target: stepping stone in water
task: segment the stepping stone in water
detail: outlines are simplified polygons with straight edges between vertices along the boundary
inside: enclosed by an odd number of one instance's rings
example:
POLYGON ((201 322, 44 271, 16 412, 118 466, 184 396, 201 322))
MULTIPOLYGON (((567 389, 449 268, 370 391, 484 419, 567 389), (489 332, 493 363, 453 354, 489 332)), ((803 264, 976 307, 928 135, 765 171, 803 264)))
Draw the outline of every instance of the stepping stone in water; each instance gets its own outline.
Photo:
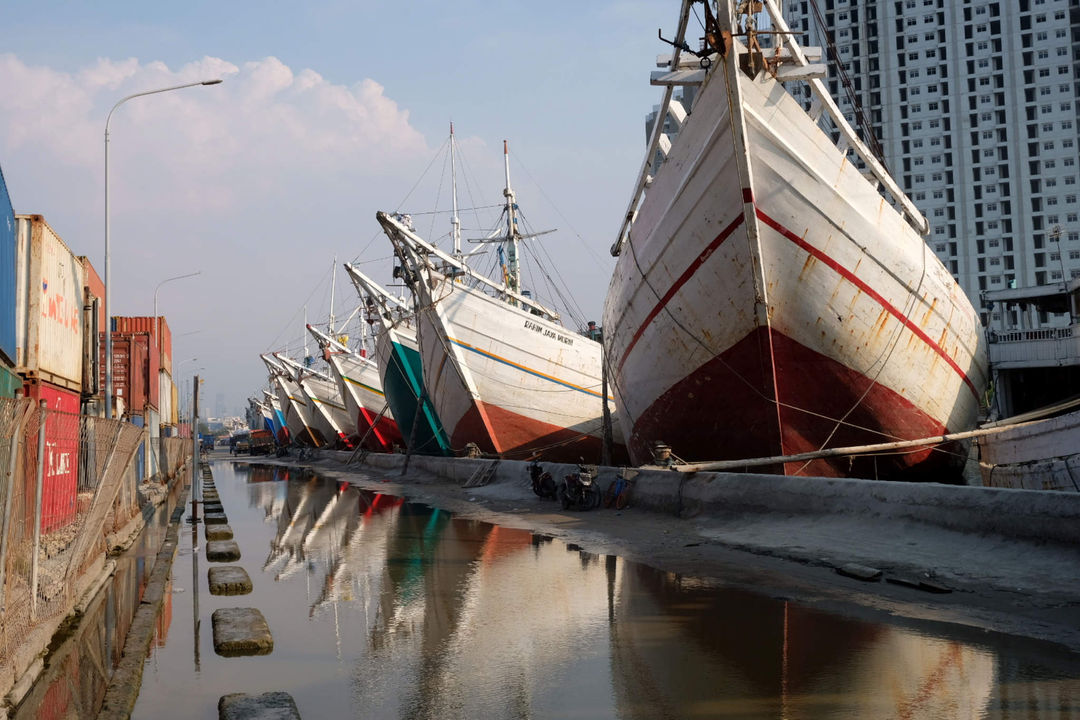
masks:
POLYGON ((228 524, 228 518, 224 512, 220 513, 206 513, 204 516, 204 523, 209 524, 228 524))
POLYGON ((877 582, 881 577, 883 572, 879 569, 870 567, 854 563, 849 563, 836 568, 836 572, 842 575, 856 579, 871 582, 877 582))
POLYGON ((207 541, 228 540, 234 537, 233 531, 229 525, 204 525, 204 536, 207 541))
POLYGON ((240 550, 235 540, 219 540, 217 541, 208 541, 206 545, 206 552, 207 560, 213 562, 231 562, 239 560, 241 556, 240 550))
POLYGON ((245 569, 239 566, 219 566, 210 568, 208 572, 208 581, 210 593, 214 595, 241 595, 250 593, 253 588, 252 582, 245 569))
POLYGON ((257 608, 222 608, 213 612, 212 617, 214 650, 217 654, 226 657, 261 655, 270 654, 273 649, 273 639, 264 617, 257 608))
POLYGON ((300 720, 300 716, 294 700, 287 692, 268 692, 258 695, 250 695, 239 693, 222 696, 218 704, 219 720, 300 720))

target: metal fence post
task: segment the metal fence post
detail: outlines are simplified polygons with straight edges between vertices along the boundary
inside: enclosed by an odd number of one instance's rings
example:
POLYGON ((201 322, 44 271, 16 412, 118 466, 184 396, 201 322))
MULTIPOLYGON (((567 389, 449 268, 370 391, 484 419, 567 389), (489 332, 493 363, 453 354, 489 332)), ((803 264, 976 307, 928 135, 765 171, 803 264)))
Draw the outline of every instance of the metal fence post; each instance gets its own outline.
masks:
POLYGON ((47 400, 41 400, 39 406, 41 419, 39 425, 37 455, 34 519, 34 529, 32 553, 31 592, 30 618, 31 622, 36 621, 36 610, 38 589, 39 562, 42 515, 43 482, 47 410, 47 400))
POLYGON ((194 375, 192 426, 192 458, 191 495, 192 505, 190 521, 194 524, 199 523, 197 502, 198 494, 198 486, 201 475, 199 467, 199 458, 198 407, 199 375, 194 375))
POLYGON ((14 492, 15 478, 19 453, 22 446, 22 434, 30 414, 25 406, 16 400, 17 404, 14 415, 15 420, 11 440, 5 492, 2 523, 0 522, 0 565, 0 617, 4 616, 6 608, 6 572, 8 539, 10 534, 11 510, 14 492))

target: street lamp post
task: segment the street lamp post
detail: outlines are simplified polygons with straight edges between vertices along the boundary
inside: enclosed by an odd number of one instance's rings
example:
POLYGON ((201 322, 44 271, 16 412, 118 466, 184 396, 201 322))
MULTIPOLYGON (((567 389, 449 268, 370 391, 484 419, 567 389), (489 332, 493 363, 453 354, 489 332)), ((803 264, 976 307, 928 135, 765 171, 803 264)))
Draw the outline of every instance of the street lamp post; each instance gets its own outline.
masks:
POLYGON ((159 350, 161 340, 159 334, 158 305, 157 299, 159 290, 161 286, 169 282, 180 279, 196 276, 201 274, 201 270, 195 272, 168 278, 162 281, 156 286, 154 294, 154 333, 156 341, 159 343, 159 350))
POLYGON ((110 225, 108 160, 109 138, 109 126, 113 113, 125 102, 134 98, 202 85, 214 85, 222 83, 222 79, 212 79, 140 92, 124 97, 113 106, 107 117, 104 136, 105 148, 105 273, 104 281, 105 285, 104 313, 106 318, 105 341, 105 417, 112 417, 112 347, 110 305, 111 290, 110 265, 110 225))

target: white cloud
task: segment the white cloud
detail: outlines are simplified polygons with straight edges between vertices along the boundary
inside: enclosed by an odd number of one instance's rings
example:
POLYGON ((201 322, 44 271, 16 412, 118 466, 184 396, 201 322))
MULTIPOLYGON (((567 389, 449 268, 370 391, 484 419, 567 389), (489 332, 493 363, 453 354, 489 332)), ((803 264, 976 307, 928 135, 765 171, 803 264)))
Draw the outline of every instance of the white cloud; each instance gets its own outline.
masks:
POLYGON ((103 273, 104 127, 109 111, 119 99, 144 90, 221 77, 224 83, 137 98, 123 104, 111 117, 109 151, 113 289, 112 314, 149 314, 156 284, 169 276, 200 268, 203 276, 164 287, 161 307, 174 330, 176 352, 202 357, 215 385, 231 393, 244 393, 261 383, 264 372, 257 357, 326 272, 335 253, 344 261, 377 231, 373 203, 394 203, 418 178, 433 152, 409 120, 409 114, 372 78, 351 85, 335 84, 311 69, 292 69, 274 57, 235 64, 210 56, 174 69, 161 62, 103 59, 72 71, 28 64, 13 54, 0 54, 0 159, 17 213, 42 213, 76 254, 86 254, 103 273))
POLYGON ((428 152, 423 137, 409 125, 408 113, 385 95, 383 86, 368 78, 351 87, 333 84, 311 70, 293 71, 274 56, 237 65, 210 56, 174 70, 160 62, 100 59, 94 65, 69 73, 26 64, 11 54, 0 55, 0 84, 6 91, 0 95, 0 146, 5 158, 31 152, 39 165, 78 166, 95 173, 102 164, 104 124, 112 105, 122 97, 142 90, 214 78, 226 80, 221 86, 197 87, 129 101, 114 113, 110 125, 110 163, 126 172, 112 178, 117 202, 130 190, 133 204, 144 208, 171 194, 161 184, 163 168, 182 182, 186 173, 197 174, 206 207, 228 210, 230 202, 244 202, 238 189, 253 182, 265 194, 277 171, 310 173, 342 170, 362 164, 419 157, 428 152), (154 176, 153 191, 147 188, 149 174, 154 176))

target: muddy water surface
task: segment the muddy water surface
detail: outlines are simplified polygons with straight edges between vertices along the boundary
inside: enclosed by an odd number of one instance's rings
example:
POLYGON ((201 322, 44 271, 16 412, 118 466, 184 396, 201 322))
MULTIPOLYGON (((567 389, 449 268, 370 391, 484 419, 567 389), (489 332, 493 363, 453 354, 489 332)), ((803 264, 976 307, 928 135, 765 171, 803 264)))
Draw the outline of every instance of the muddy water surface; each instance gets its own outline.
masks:
POLYGON ((202 529, 184 531, 173 571, 171 612, 147 662, 134 718, 215 718, 220 695, 284 690, 293 696, 304 718, 1059 718, 1080 716, 1080 659, 1029 643, 1018 645, 1002 638, 873 624, 654 570, 616 557, 586 554, 557 540, 473 520, 321 478, 302 470, 214 463, 215 480, 255 592, 241 597, 209 596, 202 529), (213 650, 210 614, 221 607, 256 607, 266 616, 276 644, 271 655, 247 658, 219 658, 213 650))

